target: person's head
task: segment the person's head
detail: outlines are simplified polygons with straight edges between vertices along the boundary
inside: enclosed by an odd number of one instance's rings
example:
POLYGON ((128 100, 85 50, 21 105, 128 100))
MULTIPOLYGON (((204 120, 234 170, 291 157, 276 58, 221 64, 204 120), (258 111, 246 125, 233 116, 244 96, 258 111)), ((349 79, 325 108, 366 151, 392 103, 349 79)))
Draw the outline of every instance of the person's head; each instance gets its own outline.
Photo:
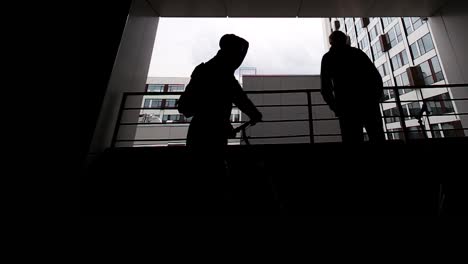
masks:
POLYGON ((226 34, 220 39, 219 44, 221 51, 223 55, 227 60, 227 61, 234 70, 238 68, 242 63, 246 55, 248 50, 249 44, 246 40, 237 36, 233 34, 226 34))
POLYGON ((331 46, 334 47, 341 47, 346 46, 347 42, 347 38, 346 34, 341 31, 334 31, 329 37, 329 41, 331 46))

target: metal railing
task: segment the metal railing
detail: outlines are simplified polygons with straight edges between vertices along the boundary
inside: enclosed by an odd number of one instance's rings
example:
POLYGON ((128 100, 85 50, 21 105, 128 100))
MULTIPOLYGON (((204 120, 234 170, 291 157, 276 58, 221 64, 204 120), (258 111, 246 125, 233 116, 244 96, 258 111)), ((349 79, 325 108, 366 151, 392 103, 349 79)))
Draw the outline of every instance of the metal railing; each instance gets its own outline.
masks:
MULTIPOLYGON (((452 98, 436 100, 431 100, 433 96, 429 98, 424 98, 422 91, 424 89, 434 89, 445 88, 449 93, 449 89, 468 89, 468 84, 446 84, 442 85, 408 86, 402 86, 384 87, 384 90, 392 90, 395 97, 381 102, 382 118, 383 118, 386 132, 388 139, 393 134, 402 132, 403 134, 401 139, 405 141, 412 139, 410 133, 420 133, 419 129, 416 131, 410 131, 406 123, 408 118, 416 118, 411 115, 406 115, 404 109, 407 104, 417 102, 425 104, 432 102, 439 102, 448 101, 452 102, 463 101, 468 101, 468 98, 452 98), (387 122, 388 118, 398 118, 400 125, 399 131, 389 131, 387 122), (398 111, 398 115, 385 115, 385 104, 395 104, 398 111), (402 98, 414 91, 419 93, 414 100, 402 100, 402 98), (404 94, 399 94, 402 89, 411 91, 404 94)), ((320 103, 312 103, 312 94, 316 93, 320 94, 320 89, 296 89, 294 90, 283 90, 249 91, 245 92, 249 95, 264 94, 262 95, 275 94, 303 94, 306 98, 307 103, 299 104, 277 104, 255 105, 259 108, 300 107, 307 107, 307 119, 292 119, 264 120, 260 122, 263 123, 308 122, 309 133, 305 134, 291 135, 265 136, 247 137, 250 139, 269 139, 292 138, 309 138, 310 143, 315 143, 315 137, 332 137, 341 136, 341 133, 331 134, 314 134, 314 122, 338 120, 338 117, 324 118, 313 118, 313 107, 327 106, 326 102, 320 103)), ((112 140, 111 147, 115 147, 118 142, 137 142, 180 141, 186 140, 186 138, 154 139, 118 139, 119 131, 122 126, 139 126, 159 124, 161 123, 122 122, 123 112, 131 110, 161 110, 176 109, 176 107, 126 107, 127 102, 129 97, 140 97, 152 95, 158 96, 175 95, 181 95, 181 92, 133 92, 131 93, 124 93, 122 99, 112 140)), ((468 113, 462 113, 456 110, 452 113, 443 113, 435 114, 429 110, 424 113, 420 113, 419 123, 421 126, 421 119, 425 119, 428 123, 431 117, 440 116, 453 116, 457 117, 467 115, 468 113)), ((430 135, 434 138, 436 132, 445 131, 463 131, 468 130, 468 128, 442 129, 434 129, 429 125, 430 135)), ((185 120, 176 122, 171 124, 189 124, 190 122, 185 120)), ((240 125, 245 122, 233 122, 234 125, 240 125)), ((239 140, 243 137, 235 137, 239 140)), ((427 137, 426 131, 422 130, 427 137)), ((140 106, 142 101, 139 101, 140 106)), ((441 93, 434 96, 443 94, 441 93)))

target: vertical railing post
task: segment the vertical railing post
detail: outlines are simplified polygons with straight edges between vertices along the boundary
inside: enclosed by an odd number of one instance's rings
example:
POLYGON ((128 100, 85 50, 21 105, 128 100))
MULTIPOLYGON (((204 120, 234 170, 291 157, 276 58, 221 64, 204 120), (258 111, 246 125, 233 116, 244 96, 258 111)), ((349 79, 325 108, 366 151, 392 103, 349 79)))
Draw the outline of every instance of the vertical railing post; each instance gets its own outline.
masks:
MULTIPOLYGON (((429 130, 431 137, 431 138, 435 138, 435 136, 433 132, 433 130, 431 126, 430 119, 429 114, 430 116, 429 109, 425 108, 428 109, 424 112, 426 112, 426 119, 428 124, 429 130)), ((427 106, 424 96, 422 92, 422 88, 421 88, 417 90, 419 90, 419 95, 421 96, 421 100, 423 104, 422 105, 423 108, 425 104, 427 108, 427 106)), ((426 134, 425 138, 427 138, 427 132, 425 131, 422 132, 426 134)), ((420 117, 422 118, 425 116, 423 115, 420 117)))
POLYGON ((305 92, 307 93, 308 109, 309 130, 310 143, 313 144, 314 142, 314 137, 313 122, 312 109, 311 92, 309 91, 305 92))
POLYGON ((407 129, 404 115, 403 108, 401 104, 400 95, 397 87, 394 87, 395 101, 396 102, 399 113, 400 119, 400 123, 403 131, 404 141, 406 141, 410 138, 409 137, 408 129, 407 129))
POLYGON ((127 95, 128 94, 124 93, 122 99, 119 110, 118 116, 117 118, 115 127, 111 143, 111 148, 114 148, 116 144, 118 134, 120 126, 121 120, 123 114, 123 110, 125 106, 127 95))

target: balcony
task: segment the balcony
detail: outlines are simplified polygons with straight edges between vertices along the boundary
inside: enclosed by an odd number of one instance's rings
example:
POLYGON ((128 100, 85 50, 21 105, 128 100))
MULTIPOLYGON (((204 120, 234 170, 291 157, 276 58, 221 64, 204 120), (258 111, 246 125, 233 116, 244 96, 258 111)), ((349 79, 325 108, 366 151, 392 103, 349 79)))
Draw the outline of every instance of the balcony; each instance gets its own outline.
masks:
MULTIPOLYGON (((381 110, 387 141, 400 140, 406 142, 416 139, 465 138, 468 130, 468 112, 464 112, 457 109, 466 109, 468 98, 455 95, 466 94, 467 84, 447 84, 443 85, 406 86, 384 87, 384 94, 389 96, 383 98, 381 104, 381 110)), ((248 129, 245 138, 239 136, 230 143, 245 144, 246 140, 253 144, 279 144, 341 142, 341 134, 337 117, 329 110, 320 93, 320 89, 298 89, 294 90, 256 91, 246 92, 255 103, 255 98, 260 95, 264 96, 287 95, 281 103, 271 104, 256 104, 264 116, 264 120, 256 126, 248 129)), ((118 147, 143 146, 146 141, 150 145, 155 145, 159 142, 168 142, 179 143, 184 142, 190 121, 179 115, 174 106, 168 107, 143 107, 139 106, 141 99, 147 95, 181 95, 175 91, 166 93, 124 93, 111 147, 118 147), (157 117, 148 118, 146 111, 158 111, 160 110, 171 111, 172 114, 166 115, 158 112, 161 118, 157 117), (136 116, 140 116, 139 122, 128 122, 128 120, 134 120, 136 116)), ((246 121, 238 121, 231 123, 235 127, 239 126, 246 121)), ((244 115, 241 120, 248 119, 244 115)))
MULTIPOLYGON (((122 147, 117 144, 127 141, 116 136, 114 147, 109 149, 88 167, 88 173, 82 178, 81 201, 82 214, 87 215, 333 215, 407 215, 427 216, 448 215, 467 215, 464 202, 467 197, 462 180, 465 158, 463 154, 468 146, 468 140, 465 136, 431 138, 433 131, 425 131, 427 138, 418 139, 410 136, 414 131, 407 129, 400 139, 390 139, 395 132, 387 131, 389 141, 378 145, 367 143, 359 145, 344 145, 338 141, 317 143, 322 137, 330 135, 316 133, 318 124, 331 118, 322 118, 313 109, 324 105, 312 99, 317 90, 261 91, 262 94, 287 93, 303 94, 307 104, 257 105, 266 108, 291 107, 303 107, 308 119, 268 120, 263 121, 271 124, 305 123, 312 133, 297 135, 288 134, 280 135, 249 136, 239 137, 240 145, 230 146, 227 154, 228 174, 215 177, 193 173, 193 160, 184 146, 170 144, 169 147, 122 147), (294 139, 300 138, 303 142, 283 144, 273 144, 275 140, 294 139), (254 140, 274 140, 268 144, 260 144, 254 140), (460 182, 457 184, 441 184, 435 182, 460 182)), ((145 94, 125 94, 123 103, 131 96, 141 96, 145 94)), ((406 100, 395 100, 394 104, 403 107, 406 100)), ((134 110, 122 104, 120 116, 127 110, 134 110)), ((413 89, 441 89, 433 87, 409 87, 413 89)), ((451 89, 464 89, 462 85, 450 85, 451 89)), ((152 141, 156 139, 133 139, 131 141, 152 141)), ((449 98, 454 103, 466 98, 449 98)), ((398 87, 392 87, 398 99, 398 87)), ((423 113, 424 118, 432 118, 431 114, 423 113)), ((457 111, 456 115, 461 118, 465 114, 457 111)), ((149 126, 141 123, 132 126, 149 126)), ((119 122, 118 128, 127 124, 119 122)), ((252 91, 251 96, 261 93, 252 91)), ((402 121, 405 115, 398 115, 402 121)))

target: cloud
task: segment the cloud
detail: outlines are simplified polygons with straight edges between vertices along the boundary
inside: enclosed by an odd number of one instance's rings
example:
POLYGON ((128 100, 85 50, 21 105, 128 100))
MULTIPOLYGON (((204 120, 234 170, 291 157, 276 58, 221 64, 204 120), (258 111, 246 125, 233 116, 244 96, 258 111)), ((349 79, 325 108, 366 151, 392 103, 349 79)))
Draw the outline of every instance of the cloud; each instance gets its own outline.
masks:
POLYGON ((149 76, 168 77, 188 77, 195 66, 213 57, 219 48, 218 43, 221 36, 228 33, 236 34, 248 40, 250 44, 249 51, 241 67, 257 67, 257 74, 318 74, 320 70, 320 62, 324 52, 324 44, 323 33, 320 19, 313 18, 180 18, 161 18, 156 38, 154 50, 150 67, 149 76))

